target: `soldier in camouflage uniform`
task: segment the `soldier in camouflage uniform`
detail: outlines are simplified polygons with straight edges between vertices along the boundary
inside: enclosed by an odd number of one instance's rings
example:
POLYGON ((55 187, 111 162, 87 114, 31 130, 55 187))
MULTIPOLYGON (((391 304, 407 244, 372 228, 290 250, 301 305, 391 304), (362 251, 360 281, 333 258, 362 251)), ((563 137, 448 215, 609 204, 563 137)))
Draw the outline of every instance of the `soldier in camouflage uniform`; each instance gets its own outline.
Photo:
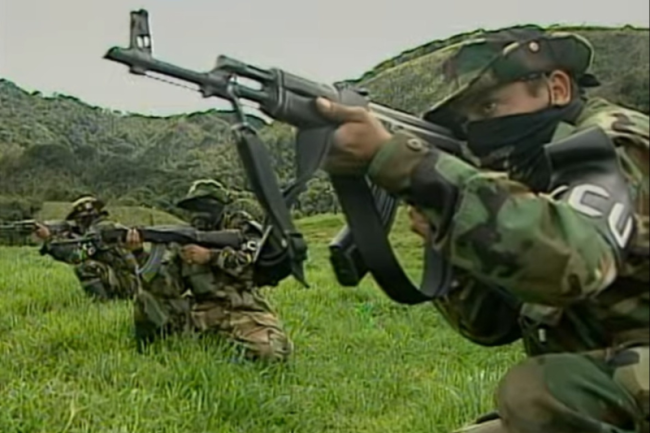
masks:
MULTIPOLYGON (((285 360, 292 352, 292 345, 274 311, 254 285, 253 275, 254 250, 247 241, 244 246, 238 250, 228 247, 210 250, 197 245, 188 245, 181 248, 172 248, 156 274, 150 281, 144 280, 143 287, 136 296, 134 319, 137 338, 141 346, 161 334, 188 332, 212 333, 222 336, 241 347, 245 356, 250 359, 272 360, 285 360)), ((191 225, 202 231, 221 230, 240 230, 245 239, 259 241, 261 234, 248 214, 242 211, 226 211, 225 206, 230 200, 226 189, 219 183, 213 180, 198 180, 192 185, 186 197, 178 203, 179 207, 190 212, 192 216, 191 225)), ((136 247, 141 243, 137 231, 133 230, 128 233, 128 243, 136 247)))
POLYGON ((139 279, 137 275, 138 264, 137 257, 123 245, 103 245, 96 251, 88 252, 78 244, 51 245, 52 240, 76 239, 95 231, 117 227, 117 224, 108 220, 108 213, 104 208, 104 202, 92 196, 84 196, 74 202, 66 220, 70 222, 70 230, 54 236, 45 225, 39 225, 35 233, 38 238, 44 241, 41 250, 41 254, 48 254, 56 260, 70 264, 74 266, 74 271, 81 284, 84 291, 90 296, 98 300, 119 299, 132 299, 139 285, 139 279))
POLYGON ((496 413, 460 431, 479 433, 614 433, 648 432, 649 400, 649 248, 648 227, 649 117, 598 98, 586 98, 583 88, 598 85, 595 77, 587 72, 594 58, 591 43, 576 34, 550 33, 533 26, 484 33, 431 54, 439 60, 440 76, 432 79, 446 95, 424 117, 450 128, 467 141, 465 160, 449 155, 406 133, 390 134, 368 111, 318 100, 322 114, 341 123, 325 169, 334 173, 368 174, 375 183, 412 204, 412 228, 425 238, 426 246, 440 251, 455 268, 456 280, 450 292, 434 304, 452 327, 464 337, 483 346, 504 345, 522 338, 528 359, 510 369, 496 389, 496 413), (585 148, 561 185, 551 185, 546 155, 585 148), (613 157, 611 167, 605 172, 593 150, 598 137, 613 157))

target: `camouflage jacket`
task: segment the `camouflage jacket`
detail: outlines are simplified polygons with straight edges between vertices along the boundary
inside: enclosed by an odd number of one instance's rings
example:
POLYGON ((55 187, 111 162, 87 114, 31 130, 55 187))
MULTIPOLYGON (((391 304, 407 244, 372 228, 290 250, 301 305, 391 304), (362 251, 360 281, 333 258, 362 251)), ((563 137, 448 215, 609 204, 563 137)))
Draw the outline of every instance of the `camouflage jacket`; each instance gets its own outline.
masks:
POLYGON ((618 262, 614 249, 604 236, 598 221, 578 212, 564 201, 547 194, 533 194, 527 186, 508 178, 508 174, 485 171, 426 145, 418 139, 400 132, 376 154, 369 168, 369 176, 379 185, 411 203, 426 216, 434 233, 432 247, 442 251, 454 266, 457 274, 456 288, 445 298, 434 303, 451 325, 466 338, 483 345, 507 344, 522 337, 528 354, 593 350, 623 344, 647 344, 650 315, 648 279, 648 196, 649 121, 647 116, 609 103, 599 98, 587 101, 574 125, 559 124, 554 141, 594 125, 604 130, 616 145, 620 164, 635 206, 636 229, 631 248, 642 253, 618 262))
POLYGON ((101 262, 114 268, 115 271, 122 271, 130 273, 136 273, 139 265, 136 256, 124 248, 118 245, 108 245, 100 243, 95 251, 88 251, 83 244, 53 244, 51 241, 80 239, 92 232, 115 228, 121 225, 102 217, 94 221, 86 231, 81 232, 76 227, 69 231, 53 236, 43 243, 39 253, 49 255, 56 260, 73 265, 77 265, 87 260, 94 260, 101 262))
POLYGON ((189 291, 192 297, 199 301, 217 298, 229 299, 233 302, 237 302, 243 296, 250 294, 254 290, 253 276, 256 251, 248 246, 246 240, 259 239, 260 235, 251 225, 252 218, 248 213, 241 211, 225 213, 217 230, 240 230, 244 236, 245 241, 243 246, 238 249, 230 247, 211 250, 210 262, 206 264, 189 264, 182 260, 180 254, 180 245, 170 245, 162 265, 167 267, 165 274, 173 278, 179 278, 183 291, 189 291))

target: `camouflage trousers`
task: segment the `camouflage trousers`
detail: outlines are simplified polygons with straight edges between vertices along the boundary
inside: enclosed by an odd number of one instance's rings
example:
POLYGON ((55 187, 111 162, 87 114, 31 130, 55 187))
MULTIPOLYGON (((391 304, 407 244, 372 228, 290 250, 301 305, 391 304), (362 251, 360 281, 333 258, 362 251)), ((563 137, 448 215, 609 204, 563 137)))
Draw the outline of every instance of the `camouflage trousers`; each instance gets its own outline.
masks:
POLYGON ((293 344, 284 331, 282 324, 265 299, 259 293, 250 291, 240 292, 224 290, 215 290, 210 296, 201 296, 200 301, 185 289, 179 278, 175 278, 172 266, 171 273, 168 267, 140 289, 135 297, 134 314, 134 321, 136 336, 140 345, 145 344, 159 336, 186 332, 217 335, 241 348, 246 359, 273 361, 282 361, 287 359, 293 351, 293 344))
POLYGON ((456 433, 648 433, 650 367, 648 347, 638 347, 620 351, 612 355, 604 353, 584 355, 574 354, 553 354, 530 358, 510 370, 501 382, 495 395, 498 411, 492 419, 460 429, 456 433))
POLYGON ((139 278, 135 273, 127 272, 118 272, 111 266, 105 263, 94 260, 87 260, 74 266, 74 271, 81 284, 83 290, 90 296, 99 300, 118 299, 132 299, 136 292, 139 285, 139 278))

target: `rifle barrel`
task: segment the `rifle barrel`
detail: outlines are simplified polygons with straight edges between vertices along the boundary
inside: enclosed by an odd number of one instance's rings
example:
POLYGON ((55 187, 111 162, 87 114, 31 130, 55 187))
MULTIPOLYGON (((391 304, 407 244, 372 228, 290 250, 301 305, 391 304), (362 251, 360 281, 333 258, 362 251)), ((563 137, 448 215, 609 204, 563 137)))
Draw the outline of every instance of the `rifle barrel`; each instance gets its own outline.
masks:
POLYGON ((203 97, 217 97, 230 100, 237 96, 263 105, 270 96, 264 91, 244 86, 231 80, 234 74, 218 67, 209 72, 198 72, 157 59, 145 51, 132 48, 113 47, 107 51, 104 58, 120 63, 129 67, 130 72, 137 75, 146 75, 146 72, 153 72, 191 83, 197 85, 203 97))

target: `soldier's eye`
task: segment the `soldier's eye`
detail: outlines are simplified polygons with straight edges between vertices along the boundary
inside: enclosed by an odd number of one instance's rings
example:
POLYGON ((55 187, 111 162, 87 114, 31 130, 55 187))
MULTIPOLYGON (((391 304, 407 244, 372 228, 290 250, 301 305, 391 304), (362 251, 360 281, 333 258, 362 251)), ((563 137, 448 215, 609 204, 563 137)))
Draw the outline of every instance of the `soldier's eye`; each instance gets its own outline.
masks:
POLYGON ((487 101, 483 103, 482 103, 480 107, 480 111, 481 116, 485 117, 489 117, 493 115, 496 110, 498 104, 494 101, 487 101))

